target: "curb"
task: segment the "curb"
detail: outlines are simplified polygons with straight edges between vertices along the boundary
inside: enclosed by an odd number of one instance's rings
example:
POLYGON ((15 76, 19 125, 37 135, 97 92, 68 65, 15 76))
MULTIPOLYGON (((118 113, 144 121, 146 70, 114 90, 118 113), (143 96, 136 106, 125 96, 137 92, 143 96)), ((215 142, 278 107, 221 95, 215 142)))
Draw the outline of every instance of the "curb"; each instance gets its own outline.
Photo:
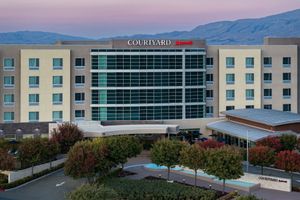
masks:
POLYGON ((62 168, 60 169, 59 169, 50 173, 46 174, 42 176, 32 180, 20 185, 13 188, 5 189, 1 189, 0 187, 0 192, 6 192, 15 190, 23 187, 27 185, 42 179, 47 177, 64 169, 62 168))

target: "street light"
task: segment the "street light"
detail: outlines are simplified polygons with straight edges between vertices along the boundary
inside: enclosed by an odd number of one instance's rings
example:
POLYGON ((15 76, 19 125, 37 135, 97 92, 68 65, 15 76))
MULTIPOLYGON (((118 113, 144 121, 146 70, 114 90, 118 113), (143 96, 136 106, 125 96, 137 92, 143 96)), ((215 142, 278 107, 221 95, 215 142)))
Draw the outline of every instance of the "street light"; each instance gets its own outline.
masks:
POLYGON ((246 168, 248 173, 249 169, 249 131, 247 130, 246 134, 247 132, 247 146, 246 144, 247 152, 247 163, 246 168))

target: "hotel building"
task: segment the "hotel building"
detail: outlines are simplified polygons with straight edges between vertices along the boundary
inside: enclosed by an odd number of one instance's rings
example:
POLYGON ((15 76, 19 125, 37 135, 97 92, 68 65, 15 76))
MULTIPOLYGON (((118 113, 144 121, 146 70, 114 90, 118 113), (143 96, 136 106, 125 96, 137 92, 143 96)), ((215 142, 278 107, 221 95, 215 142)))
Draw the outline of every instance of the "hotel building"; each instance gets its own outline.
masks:
POLYGON ((2 64, 0 71, 0 82, 2 86, 0 90, 0 122, 32 122, 94 120, 100 121, 129 120, 186 120, 217 117, 222 116, 222 111, 245 108, 256 108, 271 109, 299 113, 299 52, 300 39, 266 38, 264 45, 246 46, 233 45, 215 46, 206 45, 205 40, 122 40, 100 41, 61 41, 51 45, 0 45, 0 59, 2 64))

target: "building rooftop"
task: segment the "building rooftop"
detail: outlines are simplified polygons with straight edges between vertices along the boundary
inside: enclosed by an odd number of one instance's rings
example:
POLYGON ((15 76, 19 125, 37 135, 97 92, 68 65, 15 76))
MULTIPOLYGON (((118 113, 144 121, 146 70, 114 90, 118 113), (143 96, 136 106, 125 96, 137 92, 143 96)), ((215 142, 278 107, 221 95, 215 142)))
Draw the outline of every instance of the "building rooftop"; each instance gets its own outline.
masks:
POLYGON ((207 128, 216 131, 240 138, 247 139, 247 130, 248 132, 248 136, 249 140, 255 142, 262 139, 267 137, 282 134, 279 132, 273 132, 260 129, 240 124, 225 120, 214 122, 207 124, 207 128))
POLYGON ((238 109, 236 110, 224 111, 223 114, 227 115, 225 116, 230 116, 239 118, 267 125, 272 126, 276 126, 295 123, 300 123, 300 115, 295 113, 279 111, 275 110, 259 109, 238 109))

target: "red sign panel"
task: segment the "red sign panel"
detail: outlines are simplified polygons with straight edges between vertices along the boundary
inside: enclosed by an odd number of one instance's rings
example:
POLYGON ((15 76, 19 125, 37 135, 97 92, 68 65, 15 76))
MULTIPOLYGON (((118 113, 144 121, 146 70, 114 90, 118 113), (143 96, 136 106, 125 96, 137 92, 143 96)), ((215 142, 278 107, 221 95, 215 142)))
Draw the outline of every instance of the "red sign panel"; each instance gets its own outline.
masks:
POLYGON ((193 43, 193 41, 183 41, 177 40, 176 43, 176 45, 192 45, 193 43))

